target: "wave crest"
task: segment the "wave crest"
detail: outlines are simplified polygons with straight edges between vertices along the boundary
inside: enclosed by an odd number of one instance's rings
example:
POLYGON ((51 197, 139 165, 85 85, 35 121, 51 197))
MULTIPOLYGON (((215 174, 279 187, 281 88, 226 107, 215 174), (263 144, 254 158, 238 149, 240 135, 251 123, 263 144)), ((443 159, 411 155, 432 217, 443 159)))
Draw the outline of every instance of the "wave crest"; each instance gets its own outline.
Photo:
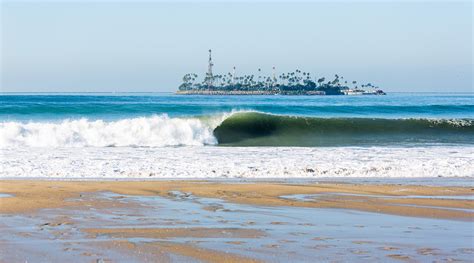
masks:
POLYGON ((210 121, 206 122, 196 118, 171 118, 166 115, 158 116, 133 118, 107 122, 108 121, 98 120, 92 121, 87 119, 69 120, 65 120, 59 123, 43 122, 31 122, 27 123, 15 122, 6 122, 0 123, 0 148, 5 148, 19 146, 42 147, 96 147, 119 146, 134 146, 151 147, 191 145, 189 146, 210 145, 217 144, 217 140, 213 135, 213 127, 217 121, 210 121))
POLYGON ((331 146, 354 145, 371 145, 427 143, 467 143, 471 144, 474 140, 474 120, 468 119, 392 119, 370 118, 329 118, 288 116, 276 115, 258 112, 245 112, 234 114, 226 119, 213 130, 219 144, 238 146, 331 146))
POLYGON ((21 146, 34 147, 150 147, 219 145, 244 146, 346 146, 416 144, 434 144, 443 143, 471 145, 474 140, 474 120, 470 119, 388 119, 366 118, 328 118, 275 115, 261 112, 240 110, 216 115, 193 118, 172 118, 165 115, 157 115, 149 117, 130 118, 114 121, 80 119, 76 120, 64 120, 60 122, 0 122, 0 148, 9 148, 21 146))

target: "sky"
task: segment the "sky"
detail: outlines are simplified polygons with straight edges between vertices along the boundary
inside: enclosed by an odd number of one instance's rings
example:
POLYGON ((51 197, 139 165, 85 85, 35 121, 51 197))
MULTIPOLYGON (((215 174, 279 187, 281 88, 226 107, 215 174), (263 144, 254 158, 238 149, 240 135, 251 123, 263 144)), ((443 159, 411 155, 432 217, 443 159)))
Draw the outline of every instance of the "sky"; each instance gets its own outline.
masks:
POLYGON ((420 92, 473 92, 473 3, 469 1, 309 1, 300 2, 244 1, 237 2, 163 1, 23 1, 1 0, 0 92, 160 92, 175 91, 186 73, 197 73, 201 79, 207 70, 208 49, 213 49, 214 73, 227 73, 235 66, 237 74, 257 74, 258 68, 269 75, 273 65, 279 74, 297 69, 309 72, 314 76, 332 78, 336 73, 348 80, 375 84, 387 91, 420 92))

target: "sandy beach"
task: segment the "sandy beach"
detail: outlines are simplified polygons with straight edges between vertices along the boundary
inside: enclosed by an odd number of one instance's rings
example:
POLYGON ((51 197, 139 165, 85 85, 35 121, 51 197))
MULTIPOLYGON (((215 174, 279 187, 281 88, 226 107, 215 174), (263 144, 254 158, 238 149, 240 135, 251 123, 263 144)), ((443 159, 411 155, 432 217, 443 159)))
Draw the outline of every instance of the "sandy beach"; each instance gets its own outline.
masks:
POLYGON ((0 208, 2 233, 0 251, 2 262, 24 262, 39 258, 41 262, 65 260, 69 262, 179 262, 183 261, 226 262, 280 262, 293 257, 297 261, 307 261, 311 259, 343 261, 350 259, 356 261, 372 260, 395 261, 457 260, 468 262, 472 254, 472 223, 474 219, 474 189, 468 187, 356 184, 329 182, 299 184, 280 182, 153 181, 100 181, 4 180, 0 183, 0 208))
POLYGON ((173 193, 189 193, 197 197, 215 198, 234 203, 269 206, 290 206, 320 208, 339 208, 398 215, 472 221, 472 213, 460 210, 452 210, 448 208, 472 209, 474 204, 473 200, 469 200, 450 198, 429 198, 439 196, 448 196, 452 197, 470 195, 474 195, 474 189, 467 187, 437 187, 423 186, 369 185, 338 183, 312 184, 289 184, 269 182, 247 183, 222 183, 209 181, 65 181, 21 181, 9 180, 0 182, 0 193, 12 195, 2 199, 0 213, 23 213, 48 208, 61 208, 67 206, 88 205, 82 202, 77 203, 69 199, 78 198, 83 193, 111 192, 125 195, 173 197, 173 193), (300 198, 291 198, 291 195, 310 195, 318 193, 317 202, 308 202, 300 198))

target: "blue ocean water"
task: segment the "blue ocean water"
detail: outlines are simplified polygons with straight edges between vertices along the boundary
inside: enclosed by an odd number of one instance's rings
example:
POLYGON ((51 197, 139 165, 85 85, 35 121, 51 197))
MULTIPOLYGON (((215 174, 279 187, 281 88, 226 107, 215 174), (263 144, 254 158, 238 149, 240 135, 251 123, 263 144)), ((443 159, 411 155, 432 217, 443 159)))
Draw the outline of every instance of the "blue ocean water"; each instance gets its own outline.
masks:
POLYGON ((178 95, 170 93, 141 93, 15 94, 11 93, 0 95, 0 144, 4 147, 15 145, 40 146, 164 146, 217 144, 232 146, 323 146, 346 145, 428 144, 448 143, 453 144, 472 144, 474 140, 474 93, 390 93, 385 96, 224 96, 178 95))
POLYGON ((171 117, 188 116, 200 116, 217 114, 234 111, 256 111, 281 115, 320 117, 326 118, 335 117, 405 118, 439 118, 462 119, 474 119, 474 93, 390 93, 385 96, 231 96, 175 95, 171 93, 109 93, 27 94, 18 94, 11 93, 0 95, 0 121, 14 121, 57 120, 68 118, 81 118, 111 120, 124 118, 150 116, 158 114, 166 114, 171 117))

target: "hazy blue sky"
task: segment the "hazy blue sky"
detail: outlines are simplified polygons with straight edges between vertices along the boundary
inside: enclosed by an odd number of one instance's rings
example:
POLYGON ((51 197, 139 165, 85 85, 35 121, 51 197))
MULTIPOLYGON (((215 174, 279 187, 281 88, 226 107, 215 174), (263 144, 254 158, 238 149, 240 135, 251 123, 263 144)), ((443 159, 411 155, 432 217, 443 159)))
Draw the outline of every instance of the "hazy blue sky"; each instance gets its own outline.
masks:
POLYGON ((185 73, 194 72, 202 77, 207 67, 207 49, 212 48, 216 72, 229 72, 234 64, 238 73, 255 73, 260 66, 264 72, 270 72, 272 65, 276 66, 278 72, 300 69, 318 76, 332 76, 337 72, 347 79, 374 83, 389 91, 473 91, 473 5, 471 1, 458 2, 452 1, 421 2, 405 1, 359 2, 348 1, 326 2, 245 2, 223 3, 137 1, 103 1, 99 3, 91 1, 1 1, 1 91, 175 91, 185 73))

